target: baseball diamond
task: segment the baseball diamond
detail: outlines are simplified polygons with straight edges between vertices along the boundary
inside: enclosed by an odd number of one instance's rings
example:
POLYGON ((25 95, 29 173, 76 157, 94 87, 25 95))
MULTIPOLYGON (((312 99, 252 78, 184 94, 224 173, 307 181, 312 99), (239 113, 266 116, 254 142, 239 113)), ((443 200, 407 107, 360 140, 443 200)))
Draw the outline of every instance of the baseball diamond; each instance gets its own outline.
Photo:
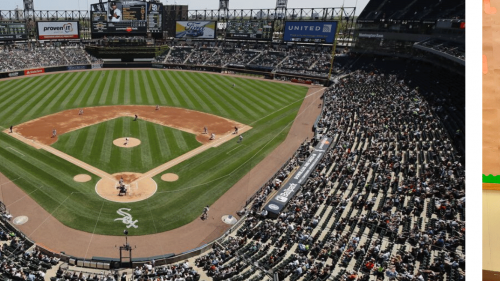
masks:
MULTIPOLYGON (((197 218, 201 207, 214 202, 284 140, 307 92, 307 87, 292 85, 201 73, 127 70, 111 70, 62 73, 1 82, 0 118, 4 127, 14 123, 14 133, 10 134, 7 130, 0 134, 0 169, 9 178, 20 178, 16 183, 50 214, 69 227, 96 234, 117 235, 122 231, 123 224, 115 221, 118 209, 124 206, 131 209, 131 213, 141 226, 130 231, 130 235, 154 234, 177 228, 197 218), (208 141, 200 138, 205 124, 210 132, 217 132, 217 140, 234 131, 235 124, 245 133, 245 149, 232 154, 225 153, 238 147, 237 141, 225 140, 165 170, 157 170, 152 179, 159 185, 156 193, 145 201, 133 203, 116 203, 104 200, 93 190, 100 178, 94 175, 89 182, 74 182, 73 176, 100 170, 110 174, 120 172, 146 172, 192 150, 208 141), (189 122, 189 115, 168 116, 169 111, 182 108, 208 113, 212 116, 221 116, 220 122, 232 118, 236 123, 228 123, 226 131, 216 128, 218 124, 205 118, 194 124, 183 124, 194 133, 198 133, 196 138, 183 130, 175 118, 189 122), (124 136, 137 137, 142 144, 129 150, 112 146, 112 140, 124 136), (140 112, 139 121, 132 121, 135 113, 148 110, 153 114, 167 116, 156 124, 149 122, 152 117, 140 112), (125 117, 112 118, 113 106, 136 104, 140 107, 117 108, 125 117), (54 154, 48 145, 78 160, 70 163, 54 154), (166 182, 159 179, 166 171, 180 176, 176 182, 166 182), (86 126, 86 122, 95 123, 98 112, 106 113, 105 122, 86 126), (57 139, 51 137, 44 132, 44 127, 58 129, 57 139), (20 157, 5 147, 12 147, 26 156, 20 157), (78 167, 80 162, 84 162, 97 170, 78 167), (237 88, 222 86, 237 83, 237 88), (155 111, 156 104, 162 105, 161 110, 155 111), (85 109, 83 115, 78 114, 80 107, 85 109), (171 122, 172 129, 159 123, 167 124, 171 122), (58 115, 65 112, 73 116, 58 115), (37 149, 32 146, 47 148, 37 149)), ((319 97, 321 88, 312 87, 309 99, 319 97)), ((250 196, 254 190, 246 189, 243 194, 250 196)))

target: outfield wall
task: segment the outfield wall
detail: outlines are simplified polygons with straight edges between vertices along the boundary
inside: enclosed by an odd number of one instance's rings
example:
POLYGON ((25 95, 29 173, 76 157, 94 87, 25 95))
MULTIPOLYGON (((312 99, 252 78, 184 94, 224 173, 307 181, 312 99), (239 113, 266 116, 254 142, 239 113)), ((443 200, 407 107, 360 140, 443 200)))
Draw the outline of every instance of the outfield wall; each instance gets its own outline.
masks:
MULTIPOLYGON (((290 73, 273 73, 272 70, 257 68, 253 66, 236 67, 232 66, 225 67, 198 65, 171 64, 144 62, 107 62, 102 65, 102 68, 146 68, 169 69, 179 69, 191 71, 205 71, 217 73, 232 73, 248 75, 255 75, 260 76, 266 79, 275 79, 275 77, 284 77, 291 80, 291 82, 301 84, 325 84, 328 78, 312 76, 308 76, 290 73)), ((96 68, 92 65, 83 64, 83 65, 60 66, 50 67, 45 67, 5 72, 0 72, 0 79, 17 77, 22 76, 27 76, 45 73, 81 70, 92 69, 96 68)))

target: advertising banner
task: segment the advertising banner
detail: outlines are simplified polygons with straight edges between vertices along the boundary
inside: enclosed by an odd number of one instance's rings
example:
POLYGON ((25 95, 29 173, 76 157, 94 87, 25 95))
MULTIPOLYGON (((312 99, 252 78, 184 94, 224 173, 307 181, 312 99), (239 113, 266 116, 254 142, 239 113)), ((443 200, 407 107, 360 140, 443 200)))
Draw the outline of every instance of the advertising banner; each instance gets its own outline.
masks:
POLYGON ((332 140, 331 138, 323 138, 315 148, 315 149, 308 158, 290 180, 284 185, 280 189, 272 199, 268 203, 265 208, 268 212, 268 218, 277 218, 282 210, 285 208, 288 203, 299 190, 301 185, 304 184, 309 176, 316 167, 320 160, 322 159, 332 140))
POLYGON ((68 39, 80 39, 79 32, 79 25, 78 21, 66 21, 64 22, 37 22, 37 32, 39 40, 68 39))
POLYGON ((82 70, 90 68, 88 65, 74 65, 70 66, 67 66, 67 70, 71 71, 72 70, 82 70))
POLYGON ((210 39, 215 39, 216 33, 216 27, 217 25, 215 21, 176 21, 176 38, 187 38, 210 39))
POLYGON ((14 72, 8 72, 0 73, 0 78, 10 78, 15 77, 22 76, 24 75, 24 71, 16 71, 14 72))
POLYGON ((45 73, 45 68, 37 68, 39 69, 34 69, 24 70, 24 75, 29 76, 27 75, 31 75, 45 73))
POLYGON ((284 41, 289 42, 303 42, 326 43, 334 43, 337 27, 337 22, 333 21, 287 21, 285 24, 284 41))

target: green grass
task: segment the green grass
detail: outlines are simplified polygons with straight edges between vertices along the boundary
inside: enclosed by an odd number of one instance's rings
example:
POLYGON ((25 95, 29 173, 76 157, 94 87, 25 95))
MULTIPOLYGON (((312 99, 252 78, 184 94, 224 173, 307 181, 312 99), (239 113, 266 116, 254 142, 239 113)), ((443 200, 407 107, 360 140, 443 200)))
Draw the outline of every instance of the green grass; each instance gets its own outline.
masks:
POLYGON ((124 117, 114 119, 64 134, 59 136, 57 142, 51 146, 108 173, 129 172, 144 173, 185 153, 202 145, 196 139, 195 135, 178 130, 142 120, 133 121, 131 117, 124 117), (123 137, 131 137, 141 140, 141 145, 130 148, 123 148, 113 145, 112 140, 123 137))
POLYGON ((492 174, 491 174, 487 176, 484 173, 482 176, 482 182, 485 183, 491 183, 500 184, 500 175, 493 176, 492 174))
MULTIPOLYGON (((244 147, 235 140, 208 150, 166 171, 179 174, 179 181, 168 183, 159 180, 162 173, 153 179, 158 183, 158 193, 144 201, 128 204, 105 201, 94 192, 95 184, 99 179, 94 176, 88 183, 77 183, 72 180, 74 175, 88 172, 43 150, 37 150, 5 134, 0 132, 0 171, 24 190, 44 208, 64 224, 73 228, 89 232, 101 234, 120 235, 124 225, 115 219, 121 217, 115 212, 120 208, 130 208, 133 219, 138 221, 138 229, 129 229, 131 236, 162 232, 179 227, 199 217, 204 206, 212 204, 284 140, 307 91, 306 87, 209 74, 155 70, 119 70, 115 71, 97 71, 62 73, 4 81, 0 81, 0 126, 5 128, 63 110, 102 105, 165 105, 197 110, 228 118, 252 126, 252 130, 245 134, 244 147), (234 82, 238 87, 232 88, 234 82)), ((92 146, 90 155, 98 155, 99 161, 106 160, 114 152, 92 146)), ((91 130, 101 131, 112 123, 103 123, 82 130, 88 130, 81 138, 89 138, 91 130)), ((55 146, 64 145, 72 146, 71 141, 79 142, 80 134, 74 140, 69 132, 66 143, 57 141, 55 146)), ((251 195, 250 191, 244 190, 246 197, 251 195)), ((73 149, 76 153, 79 147, 75 145, 73 149)), ((151 131, 145 126, 149 137, 151 131)), ((99 134, 105 139, 108 134, 99 134)), ((94 142, 100 141, 96 135, 94 142)))

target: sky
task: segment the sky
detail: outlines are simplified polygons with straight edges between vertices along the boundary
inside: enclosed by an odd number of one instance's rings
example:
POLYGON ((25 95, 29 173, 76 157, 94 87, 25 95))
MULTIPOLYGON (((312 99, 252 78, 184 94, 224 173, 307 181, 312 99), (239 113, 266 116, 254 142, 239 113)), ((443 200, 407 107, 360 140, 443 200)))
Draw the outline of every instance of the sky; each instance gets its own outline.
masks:
MULTIPOLYGON (((358 16, 370 0, 288 0, 288 8, 314 8, 337 7, 345 6, 343 7, 356 7, 356 13, 358 16)), ((97 0, 34 0, 34 4, 35 10, 89 10, 90 4, 100 2, 97 0)), ((229 9, 270 9, 275 8, 276 0, 254 0, 250 1, 244 0, 229 0, 229 9)), ((189 10, 204 9, 218 9, 219 5, 219 0, 161 0, 162 4, 174 5, 172 4, 185 5, 189 5, 189 10)), ((0 0, 0 10, 14 10, 17 6, 22 9, 23 5, 23 0, 0 0)))

